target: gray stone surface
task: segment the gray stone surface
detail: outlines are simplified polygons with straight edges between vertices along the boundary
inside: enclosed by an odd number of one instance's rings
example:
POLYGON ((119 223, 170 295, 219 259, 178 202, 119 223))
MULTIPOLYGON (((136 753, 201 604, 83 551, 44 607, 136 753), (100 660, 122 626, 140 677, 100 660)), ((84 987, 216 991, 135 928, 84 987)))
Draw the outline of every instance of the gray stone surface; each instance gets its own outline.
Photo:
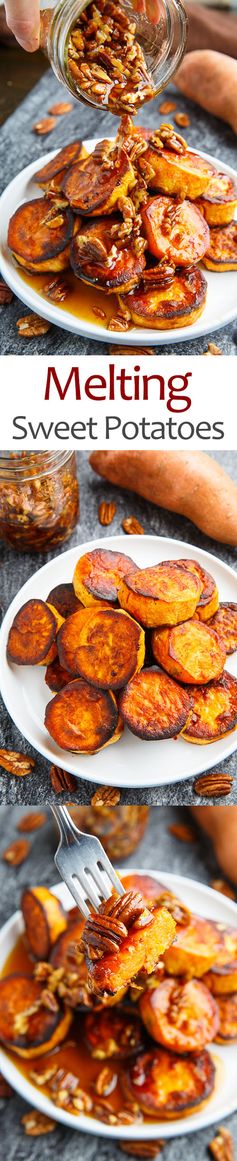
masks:
MULTIPOLYGON (((102 481, 91 470, 86 453, 78 453, 78 466, 81 501, 81 513, 80 522, 71 539, 70 545, 79 545, 91 538, 122 533, 124 550, 129 553, 131 549, 131 541, 122 532, 121 521, 126 516, 132 514, 142 523, 145 533, 182 539, 187 543, 192 543, 217 555, 229 565, 236 566, 236 551, 204 536, 187 520, 162 510, 134 495, 116 489, 102 481), (108 496, 116 500, 117 510, 112 526, 103 529, 98 521, 98 504, 108 496)), ((30 802, 41 803, 54 797, 49 778, 49 764, 36 754, 35 771, 27 779, 14 778, 0 770, 0 802, 5 803, 30 802)), ((19 554, 2 544, 1 555, 0 603, 5 613, 14 595, 32 574, 54 554, 41 555, 19 554)), ((123 791, 121 801, 157 804, 197 804, 198 798, 193 791, 193 778, 172 786, 167 786, 123 791)), ((2 702, 0 706, 0 747, 34 753, 14 726, 2 702)), ((237 454, 233 452, 215 453, 215 457, 237 483, 237 454)), ((82 780, 76 780, 74 797, 76 803, 89 802, 94 789, 93 785, 82 780)), ((236 753, 225 762, 219 765, 218 770, 224 769, 235 777, 236 767, 236 753)), ((230 794, 224 801, 237 804, 237 779, 230 794)), ((67 799, 68 795, 65 791, 60 800, 67 799)))
MULTIPOLYGON (((19 1121, 28 1108, 18 1096, 14 1096, 9 1102, 0 1101, 1 1139, 4 1143, 3 1157, 11 1161, 52 1161, 58 1153, 62 1161, 95 1161, 99 1155, 101 1161, 121 1161, 120 1147, 112 1141, 74 1132, 59 1126, 52 1136, 38 1138, 25 1138, 19 1121)), ((181 844, 167 831, 172 821, 185 817, 185 813, 172 809, 151 810, 149 826, 142 842, 137 850, 126 862, 126 868, 137 866, 143 869, 170 871, 192 877, 208 884, 217 869, 209 848, 198 835, 197 843, 190 845, 181 844)), ((0 925, 4 922, 20 904, 21 893, 25 886, 41 882, 51 886, 58 879, 52 859, 56 843, 50 819, 48 825, 33 836, 30 856, 21 868, 15 869, 0 863, 0 925)), ((217 1126, 211 1128, 168 1142, 161 1156, 164 1161, 182 1161, 186 1155, 189 1161, 208 1161, 208 1144, 213 1137, 217 1126)), ((16 826, 21 810, 0 807, 0 854, 17 835, 16 826)), ((232 1134, 237 1149, 237 1114, 224 1121, 232 1134)))
MULTIPOLYGON (((54 100, 63 100, 63 90, 50 70, 32 91, 0 130, 0 189, 4 188, 23 167, 52 148, 60 147, 77 136, 104 136, 113 134, 116 120, 112 115, 87 108, 75 101, 73 111, 69 116, 59 118, 55 131, 46 137, 38 137, 31 131, 34 122, 47 115, 47 111, 54 100)), ((83 354, 108 353, 107 345, 74 336, 58 328, 52 328, 47 335, 26 343, 17 335, 16 322, 22 315, 22 304, 16 298, 11 305, 1 309, 0 344, 0 354, 22 354, 26 352, 32 354, 83 354)), ((230 128, 221 121, 204 113, 198 106, 187 102, 176 91, 177 108, 190 114, 191 123, 187 133, 188 144, 192 147, 201 149, 213 155, 219 163, 225 162, 236 167, 236 139, 230 128)), ((200 354, 206 350, 208 340, 217 341, 226 355, 236 354, 237 323, 233 323, 205 337, 182 343, 159 346, 159 352, 170 355, 176 350, 180 355, 188 352, 193 355, 200 354)), ((159 107, 162 99, 158 98, 139 113, 139 123, 154 126, 160 124, 159 107)), ((175 95, 172 88, 166 91, 166 96, 175 95)))

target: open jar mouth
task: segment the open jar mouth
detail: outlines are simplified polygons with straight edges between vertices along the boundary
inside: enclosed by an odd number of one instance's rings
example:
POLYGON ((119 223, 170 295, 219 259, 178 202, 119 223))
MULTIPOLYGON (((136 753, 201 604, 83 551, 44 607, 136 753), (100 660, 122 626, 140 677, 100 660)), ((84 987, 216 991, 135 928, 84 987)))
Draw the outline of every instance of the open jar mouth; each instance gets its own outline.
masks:
POLYGON ((24 482, 39 477, 43 477, 58 471, 71 459, 74 453, 71 451, 37 452, 20 451, 12 452, 0 451, 0 481, 24 482))

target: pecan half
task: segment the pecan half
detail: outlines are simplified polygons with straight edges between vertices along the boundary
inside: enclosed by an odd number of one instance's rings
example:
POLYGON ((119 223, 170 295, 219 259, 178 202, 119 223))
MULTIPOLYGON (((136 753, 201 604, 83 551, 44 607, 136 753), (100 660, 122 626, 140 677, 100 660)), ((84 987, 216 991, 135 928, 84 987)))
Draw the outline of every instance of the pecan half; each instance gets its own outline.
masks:
POLYGON ((224 879, 218 878, 220 879, 215 879, 211 880, 210 885, 211 888, 220 893, 233 900, 236 900, 236 892, 224 879))
POLYGON ((174 120, 175 122, 179 127, 186 128, 190 126, 190 119, 187 113, 183 112, 176 112, 174 116, 174 120))
POLYGON ((128 929, 139 920, 145 909, 143 900, 141 894, 133 890, 125 892, 121 897, 112 897, 102 904, 103 914, 109 915, 113 920, 118 919, 125 925, 126 931, 126 935, 128 929))
POLYGON ((21 818, 17 825, 17 830, 24 833, 33 832, 38 829, 45 825, 47 821, 47 816, 45 812, 36 811, 32 811, 25 815, 21 818))
POLYGON ((218 1161, 234 1161, 234 1143, 232 1135, 226 1127, 221 1126, 217 1131, 215 1138, 210 1142, 208 1147, 211 1154, 218 1161))
POLYGON ((163 101, 161 105, 159 107, 159 113, 163 115, 167 115, 172 112, 176 109, 176 102, 170 99, 168 99, 163 101))
POLYGON ((108 502, 102 501, 99 506, 98 511, 98 515, 99 521, 102 526, 109 526, 112 522, 116 513, 117 509, 117 505, 112 501, 108 502))
POLYGON ((118 1078, 116 1073, 113 1072, 112 1069, 107 1066, 105 1066, 100 1072, 97 1077, 95 1084, 96 1093, 100 1096, 108 1097, 113 1091, 116 1087, 118 1078))
POLYGON ((1 278, 0 279, 0 305, 6 305, 10 304, 13 299, 13 293, 12 291, 5 281, 1 278))
POLYGON ((17 752, 0 749, 0 767, 2 767, 9 773, 14 776, 24 777, 31 773, 35 765, 35 760, 25 755, 17 752))
POLYGON ((59 116, 64 115, 70 112, 73 108, 73 103, 71 102, 60 102, 62 103, 57 103, 52 106, 48 111, 50 115, 55 116, 59 116))
POLYGON ((150 1141, 132 1141, 123 1141, 119 1142, 119 1148, 125 1153, 134 1156, 150 1159, 156 1158, 164 1147, 164 1141, 160 1140, 150 1141))
POLYGON ((65 791, 75 791, 75 780, 74 776, 67 772, 56 766, 52 765, 50 771, 50 778, 52 787, 55 793, 59 794, 65 791))
POLYGON ((200 777, 194 782, 194 792, 198 795, 209 798, 216 797, 223 797, 228 795, 231 791, 234 779, 230 774, 222 772, 218 773, 214 772, 200 777))
POLYGON ((26 840, 17 839, 11 844, 6 848, 2 855, 2 859, 9 864, 13 866, 19 866, 23 863, 30 853, 31 847, 30 843, 26 840))
POLYGON ((223 353, 222 349, 216 344, 212 342, 211 341, 208 345, 207 351, 204 352, 205 355, 221 356, 223 353))
POLYGON ((0 1099, 9 1099, 12 1095, 13 1097, 13 1091, 11 1087, 5 1079, 3 1075, 0 1072, 0 1099))
POLYGON ((117 951, 123 940, 127 935, 127 929, 123 922, 109 915, 99 913, 92 915, 87 921, 83 933, 80 948, 86 951, 93 949, 93 958, 98 958, 105 953, 117 951))
POLYGON ((50 279, 44 284, 43 291, 44 295, 51 300, 55 302, 63 302, 69 294, 69 287, 66 282, 64 282, 62 278, 57 277, 57 278, 50 279))
POLYGON ((40 1136, 52 1132, 56 1129, 56 1122, 39 1111, 33 1109, 21 1118, 21 1124, 23 1125, 24 1131, 27 1136, 40 1136))
POLYGON ((16 321, 16 325, 18 329, 19 335, 24 338, 30 338, 40 336, 45 334, 51 329, 51 324, 46 320, 33 313, 28 315, 24 316, 16 321))
POLYGON ((51 132, 56 126, 56 120, 54 116, 50 116, 35 123, 32 127, 32 131, 39 135, 46 135, 51 132))
POLYGON ((196 839, 196 834, 193 828, 187 824, 183 823, 173 823, 168 828, 169 833, 173 836, 179 841, 189 844, 192 844, 196 839))
POLYGON ((131 515, 130 517, 124 518, 122 522, 122 527, 125 533, 129 535, 135 534, 144 535, 144 529, 137 519, 131 515))
POLYGON ((101 807, 105 806, 112 807, 118 805, 121 795, 120 791, 117 788, 113 787, 102 786, 97 789, 94 794, 91 800, 91 806, 96 807, 101 807))

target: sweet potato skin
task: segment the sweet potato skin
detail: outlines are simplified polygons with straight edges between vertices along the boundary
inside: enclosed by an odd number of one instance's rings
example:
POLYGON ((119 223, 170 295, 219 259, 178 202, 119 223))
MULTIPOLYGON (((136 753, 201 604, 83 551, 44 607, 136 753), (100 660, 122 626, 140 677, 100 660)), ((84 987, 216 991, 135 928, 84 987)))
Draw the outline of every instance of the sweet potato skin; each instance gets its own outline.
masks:
POLYGON ((144 740, 160 740, 178 735, 184 727, 182 723, 187 722, 192 704, 190 697, 185 691, 168 677, 155 668, 142 671, 131 680, 119 696, 119 709, 124 721, 133 734, 144 740))
POLYGON ((31 1059, 42 1055, 52 1050, 65 1039, 71 1023, 72 1014, 61 1009, 53 1013, 43 1006, 29 1017, 27 1031, 22 1034, 15 1031, 14 1025, 15 1017, 26 1011, 41 999, 42 985, 29 976, 25 976, 14 974, 0 980, 0 1038, 6 1047, 21 1057, 31 1059))
POLYGON ((121 610, 110 609, 90 610, 90 617, 81 629, 78 646, 75 654, 77 672, 93 685, 99 688, 117 690, 124 686, 143 666, 145 655, 145 633, 136 622, 121 610))
POLYGON ((223 936, 219 926, 214 922, 192 914, 189 925, 178 929, 173 943, 164 956, 165 968, 170 976, 180 976, 184 974, 189 979, 194 977, 199 979, 211 968, 223 946, 223 936))
POLYGON ((120 584, 118 594, 120 606, 148 628, 166 625, 175 625, 191 618, 196 610, 202 588, 200 579, 178 566, 175 561, 165 561, 145 569, 137 569, 127 575, 120 584))
POLYGON ((202 685, 218 678, 222 674, 226 658, 225 651, 214 631, 198 620, 194 619, 171 628, 155 629, 152 634, 152 646, 155 659, 171 676, 177 680, 185 683, 202 685))
POLYGON ((112 739, 118 725, 118 711, 113 692, 95 689, 81 678, 69 684, 48 703, 45 714, 45 726, 49 733, 60 747, 70 752, 87 753, 95 753, 106 745, 112 739))
POLYGON ((56 620, 54 614, 44 601, 35 598, 26 602, 17 613, 14 620, 8 636, 7 653, 8 659, 16 664, 25 665, 37 665, 41 663, 47 664, 47 657, 51 648, 55 643, 57 628, 56 620))
POLYGON ((28 943, 31 951, 36 959, 43 960, 47 960, 51 949, 53 945, 60 935, 66 931, 67 927, 67 918, 60 902, 45 886, 26 889, 23 893, 21 904, 28 943))
POLYGON ((169 912, 164 908, 155 908, 151 914, 150 921, 145 927, 130 928, 128 935, 124 938, 118 951, 104 955, 100 960, 90 961, 89 967, 90 985, 97 996, 114 995, 122 987, 127 987, 132 980, 143 969, 148 975, 153 971, 163 953, 173 940, 176 926, 169 912))
POLYGON ((90 455, 90 465, 95 472, 115 485, 136 493, 160 507, 184 516, 209 537, 237 547, 237 486, 220 465, 206 453, 195 451, 176 451, 174 460, 174 453, 169 451, 105 451, 97 450, 90 455), (172 477, 172 490, 169 486, 172 477))
POLYGON ((125 554, 102 549, 95 549, 79 558, 74 572, 73 581, 74 588, 76 595, 82 602, 85 607, 100 603, 101 607, 107 607, 117 604, 118 596, 118 590, 121 579, 134 569, 135 565, 131 558, 125 554))
POLYGON ((172 198, 165 196, 159 196, 148 201, 142 211, 142 221, 150 252, 159 259, 164 259, 181 267, 189 266, 201 260, 209 245, 210 237, 208 225, 197 206, 185 199, 179 203, 174 202, 172 198))
POLYGON ((149 180, 149 185, 151 189, 163 190, 165 194, 177 195, 181 198, 187 198, 194 201, 204 193, 214 172, 213 167, 201 157, 189 150, 182 154, 178 154, 168 149, 158 150, 154 150, 153 146, 149 145, 146 155, 146 160, 153 169, 155 174, 149 180))
POLYGON ((222 643, 227 655, 231 654, 236 651, 237 647, 237 603, 233 602, 220 602, 218 609, 212 617, 208 621, 209 625, 214 629, 222 643))
POLYGON ((191 1054, 181 1061, 179 1056, 157 1046, 155 1050, 139 1055, 124 1075, 123 1084, 125 1095, 137 1102, 144 1113, 149 1116, 156 1116, 166 1120, 176 1118, 200 1105, 210 1095, 214 1088, 215 1068, 209 1053, 205 1050, 191 1054))
POLYGON ((184 270, 180 273, 176 272, 171 283, 160 288, 152 287, 148 290, 139 287, 128 294, 120 293, 119 298, 121 310, 128 309, 134 324, 146 328, 160 330, 175 329, 180 326, 184 327, 192 325, 200 316, 204 309, 207 293, 207 285, 206 280, 199 266, 195 266, 192 270, 184 270))
POLYGON ((182 737, 188 741, 198 744, 207 744, 215 741, 229 733, 237 727, 237 680, 225 670, 220 678, 205 686, 192 686, 193 705, 188 722, 184 728, 182 737))
POLYGON ((215 581, 211 574, 204 569, 198 562, 191 559, 183 558, 177 561, 177 564, 187 569, 199 577, 203 586, 201 594, 196 608, 195 617, 198 617, 202 621, 209 621, 218 608, 219 602, 219 598, 218 589, 215 581))
POLYGON ((144 991, 140 999, 139 1008, 142 1019, 149 1033, 155 1041, 174 1052, 182 1055, 194 1051, 199 1051, 214 1039, 219 1027, 219 1015, 217 1005, 204 983, 194 979, 185 982, 177 983, 177 978, 172 977, 160 983, 158 987, 150 988, 144 991))

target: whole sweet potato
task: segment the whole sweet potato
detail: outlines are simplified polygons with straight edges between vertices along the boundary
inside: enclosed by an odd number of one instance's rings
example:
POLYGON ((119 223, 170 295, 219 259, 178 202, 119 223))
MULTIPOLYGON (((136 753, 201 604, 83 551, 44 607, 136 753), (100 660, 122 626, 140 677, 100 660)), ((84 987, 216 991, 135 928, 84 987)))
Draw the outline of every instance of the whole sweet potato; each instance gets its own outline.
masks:
POLYGON ((137 493, 160 507, 184 516, 194 523, 199 529, 209 537, 237 547, 237 486, 220 465, 206 453, 197 451, 186 452, 130 451, 95 451, 90 456, 90 465, 96 473, 116 485, 137 493))

